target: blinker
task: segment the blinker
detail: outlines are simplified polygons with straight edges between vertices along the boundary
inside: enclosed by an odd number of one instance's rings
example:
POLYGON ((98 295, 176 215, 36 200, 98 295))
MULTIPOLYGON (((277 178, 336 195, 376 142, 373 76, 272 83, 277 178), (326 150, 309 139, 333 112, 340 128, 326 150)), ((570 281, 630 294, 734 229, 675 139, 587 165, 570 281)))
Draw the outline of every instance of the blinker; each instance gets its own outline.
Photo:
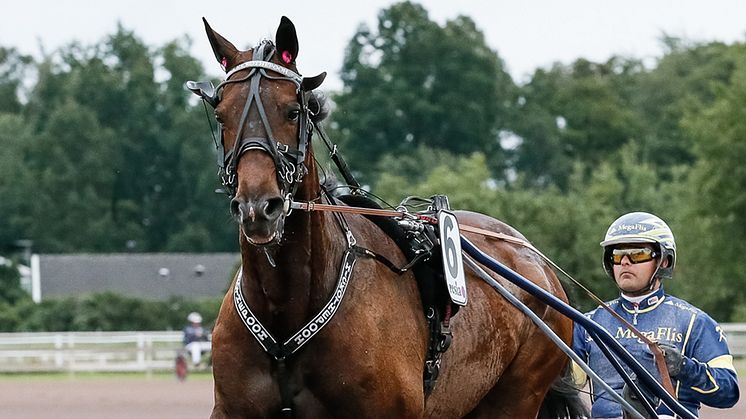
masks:
POLYGON ((218 99, 216 90, 212 82, 208 81, 188 81, 184 84, 186 88, 195 94, 199 96, 214 108, 217 107, 219 101, 218 99))

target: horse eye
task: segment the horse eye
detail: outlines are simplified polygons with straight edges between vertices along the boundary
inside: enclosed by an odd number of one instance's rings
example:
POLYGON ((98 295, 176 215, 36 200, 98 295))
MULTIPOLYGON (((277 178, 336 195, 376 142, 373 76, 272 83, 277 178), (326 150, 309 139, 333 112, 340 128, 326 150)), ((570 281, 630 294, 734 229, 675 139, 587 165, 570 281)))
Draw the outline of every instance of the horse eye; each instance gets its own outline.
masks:
POLYGON ((288 120, 293 121, 297 121, 300 115, 300 110, 298 109, 291 109, 290 111, 289 109, 287 116, 288 120))

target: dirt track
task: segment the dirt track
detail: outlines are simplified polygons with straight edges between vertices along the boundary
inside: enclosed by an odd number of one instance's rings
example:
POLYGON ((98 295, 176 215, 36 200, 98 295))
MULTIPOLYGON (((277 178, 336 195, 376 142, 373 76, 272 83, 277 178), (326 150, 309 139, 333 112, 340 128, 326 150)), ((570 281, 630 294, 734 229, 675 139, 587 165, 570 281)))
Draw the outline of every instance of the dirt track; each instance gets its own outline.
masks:
POLYGON ((117 378, 88 378, 68 379, 64 378, 42 379, 38 378, 24 379, 4 379, 0 375, 0 418, 14 418, 97 419, 102 418, 113 419, 198 418, 203 419, 209 417, 213 403, 212 380, 201 377, 181 383, 167 377, 159 376, 148 379, 143 376, 117 378))
MULTIPOLYGON (((60 378, 46 379, 36 378, 26 379, 0 377, 0 418, 11 418, 100 419, 131 419, 208 418, 213 402, 211 379, 203 376, 181 383, 167 377, 159 376, 148 379, 143 376, 136 376, 120 378, 60 378)), ((701 412, 701 418, 729 419, 746 418, 746 400, 742 399, 735 408, 727 410, 705 409, 701 412)), ((745 388, 746 380, 741 380, 741 389, 745 388)))

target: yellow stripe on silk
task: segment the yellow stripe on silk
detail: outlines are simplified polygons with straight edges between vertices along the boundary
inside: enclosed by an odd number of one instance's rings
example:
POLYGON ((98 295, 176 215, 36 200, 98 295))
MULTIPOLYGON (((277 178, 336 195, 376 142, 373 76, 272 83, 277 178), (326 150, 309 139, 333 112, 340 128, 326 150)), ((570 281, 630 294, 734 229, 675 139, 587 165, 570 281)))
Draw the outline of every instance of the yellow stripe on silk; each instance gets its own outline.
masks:
POLYGON ((705 370, 708 377, 708 378, 713 385, 715 387, 709 390, 704 390, 694 386, 690 387, 693 390, 698 392, 702 394, 710 394, 715 392, 719 390, 719 386, 712 375, 711 376, 709 369, 705 370))
POLYGON ((696 313, 693 313, 686 331, 685 337, 682 348, 682 355, 686 355, 686 350, 688 341, 693 327, 694 321, 696 317, 696 313))
POLYGON ((736 372, 733 363, 733 355, 721 355, 707 362, 707 365, 712 368, 724 368, 736 372))
POLYGON ((572 364, 572 373, 573 381, 576 386, 580 388, 584 387, 588 378, 586 373, 578 364, 571 360, 572 364))

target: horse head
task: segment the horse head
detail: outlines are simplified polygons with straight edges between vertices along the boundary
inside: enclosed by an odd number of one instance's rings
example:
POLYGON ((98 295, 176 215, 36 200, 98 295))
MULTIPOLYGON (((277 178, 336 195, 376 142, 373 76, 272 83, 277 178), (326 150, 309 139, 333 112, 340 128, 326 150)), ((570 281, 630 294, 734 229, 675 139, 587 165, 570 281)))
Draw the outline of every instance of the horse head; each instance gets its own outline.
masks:
POLYGON ((210 84, 189 82, 186 86, 215 108, 215 116, 220 126, 222 159, 221 172, 224 187, 231 197, 231 213, 240 225, 243 235, 250 244, 260 246, 278 243, 281 239, 285 218, 289 212, 289 207, 312 162, 309 145, 313 122, 320 116, 321 104, 312 91, 322 83, 326 73, 306 79, 298 73, 295 61, 299 50, 295 27, 288 18, 282 16, 274 42, 266 40, 250 50, 242 51, 211 28, 203 18, 206 32, 216 58, 226 72, 225 80, 214 89, 210 84))

